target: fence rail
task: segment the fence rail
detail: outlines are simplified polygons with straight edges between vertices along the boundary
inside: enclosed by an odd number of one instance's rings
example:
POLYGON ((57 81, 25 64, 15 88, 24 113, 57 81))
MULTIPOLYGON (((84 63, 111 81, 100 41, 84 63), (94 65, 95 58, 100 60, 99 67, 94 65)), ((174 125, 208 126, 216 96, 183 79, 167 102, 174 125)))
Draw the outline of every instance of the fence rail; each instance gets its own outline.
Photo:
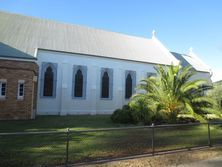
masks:
POLYGON ((66 131, 51 131, 29 132, 0 133, 0 166, 25 166, 42 165, 46 166, 55 165, 65 165, 92 161, 116 158, 144 154, 149 154, 154 155, 160 152, 178 149, 182 149, 206 146, 210 146, 222 144, 222 122, 210 122, 208 123, 194 123, 184 124, 162 125, 141 126, 113 128, 82 130, 72 130, 68 128, 66 131))

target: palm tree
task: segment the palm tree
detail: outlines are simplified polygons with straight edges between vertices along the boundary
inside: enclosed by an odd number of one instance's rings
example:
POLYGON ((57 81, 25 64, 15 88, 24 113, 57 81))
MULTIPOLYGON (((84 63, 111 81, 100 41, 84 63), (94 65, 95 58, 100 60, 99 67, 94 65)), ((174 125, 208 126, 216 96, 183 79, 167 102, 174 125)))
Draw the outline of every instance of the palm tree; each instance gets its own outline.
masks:
POLYGON ((166 114, 168 118, 172 121, 176 121, 178 114, 187 114, 191 115, 196 119, 200 121, 204 121, 204 114, 209 113, 216 112, 211 109, 214 103, 214 101, 206 95, 203 91, 203 84, 206 89, 210 88, 210 84, 207 80, 199 79, 193 79, 193 77, 196 73, 191 66, 189 66, 182 68, 180 65, 176 66, 170 65, 172 66, 162 66, 158 65, 155 69, 157 73, 157 77, 149 77, 141 81, 140 86, 139 84, 138 89, 143 90, 143 93, 136 94, 133 98, 133 101, 137 101, 143 99, 144 103, 150 107, 147 107, 156 111, 152 112, 162 112, 166 114))
POLYGON ((215 106, 214 106, 216 110, 220 111, 221 114, 222 110, 222 85, 220 84, 214 84, 213 89, 208 92, 208 96, 213 99, 215 100, 216 104, 215 106))

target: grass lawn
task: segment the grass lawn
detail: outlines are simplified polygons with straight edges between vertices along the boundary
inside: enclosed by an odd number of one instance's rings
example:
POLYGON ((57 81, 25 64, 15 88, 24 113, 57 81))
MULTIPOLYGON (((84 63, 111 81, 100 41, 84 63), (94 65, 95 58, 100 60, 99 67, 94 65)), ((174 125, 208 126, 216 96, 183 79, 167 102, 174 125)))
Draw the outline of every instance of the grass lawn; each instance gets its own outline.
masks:
POLYGON ((95 129, 98 128, 106 128, 124 126, 126 125, 116 124, 114 124, 111 120, 109 115, 97 115, 93 116, 89 115, 80 115, 78 116, 38 116, 35 120, 15 121, 0 121, 0 133, 3 132, 9 132, 38 131, 49 131, 53 130, 58 131, 63 131, 67 129, 65 128, 69 128, 73 130, 95 129))
MULTIPOLYGON (((142 128, 140 129, 135 129, 116 131, 83 132, 79 133, 73 133, 70 135, 69 150, 69 162, 74 163, 86 161, 97 160, 107 158, 112 158, 152 152, 151 142, 152 136, 152 131, 148 128, 142 128)), ((0 166, 22 166, 45 165, 65 164, 66 144, 66 133, 62 134, 37 134, 18 136, 0 136, 0 166)), ((28 121, 4 121, 0 122, 0 131, 3 132, 30 131, 48 131, 50 130, 63 131, 68 127, 74 130, 79 130, 116 127, 125 126, 133 126, 131 125, 113 124, 109 116, 66 116, 62 117, 58 116, 40 116, 36 120, 28 121)), ((157 128, 155 130, 155 151, 161 151, 173 149, 194 147, 197 146, 204 146, 208 144, 208 136, 207 125, 196 125, 194 126, 179 127, 157 128)), ((218 125, 211 125, 211 132, 212 144, 222 144, 222 128, 218 125)))

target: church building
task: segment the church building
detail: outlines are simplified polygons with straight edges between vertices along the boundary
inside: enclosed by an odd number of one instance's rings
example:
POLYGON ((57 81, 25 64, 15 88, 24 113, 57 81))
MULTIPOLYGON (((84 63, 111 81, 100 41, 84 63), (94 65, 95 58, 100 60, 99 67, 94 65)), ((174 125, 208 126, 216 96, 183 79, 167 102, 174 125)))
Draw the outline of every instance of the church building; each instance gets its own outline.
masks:
POLYGON ((176 65, 180 63, 183 66, 190 65, 197 71, 196 78, 204 78, 210 80, 211 74, 210 68, 205 64, 194 54, 192 50, 187 54, 181 54, 169 51, 157 38, 154 31, 150 39, 97 29, 82 26, 63 23, 3 12, 0 12, 0 120, 19 119, 34 119, 36 115, 63 115, 86 114, 111 114, 115 109, 120 108, 125 104, 129 102, 130 98, 136 91, 136 85, 138 85, 141 79, 151 75, 156 75, 154 68, 157 65, 176 65))

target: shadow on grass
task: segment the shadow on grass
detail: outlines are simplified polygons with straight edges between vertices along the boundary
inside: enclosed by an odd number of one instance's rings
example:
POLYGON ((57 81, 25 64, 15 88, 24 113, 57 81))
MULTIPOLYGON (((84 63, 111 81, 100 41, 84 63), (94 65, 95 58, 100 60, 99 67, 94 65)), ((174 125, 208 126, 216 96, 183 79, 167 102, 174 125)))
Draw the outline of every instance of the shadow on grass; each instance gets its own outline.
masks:
POLYGON ((66 140, 65 135, 61 134, 54 134, 52 135, 46 134, 42 135, 34 135, 12 136, 1 136, 0 139, 0 146, 1 150, 0 154, 0 166, 26 166, 40 165, 48 164, 46 165, 55 164, 64 164, 65 162, 66 144, 66 140))
MULTIPOLYGON (((70 157, 70 161, 74 163, 78 162, 99 160, 109 158, 115 158, 134 155, 143 154, 147 154, 152 153, 152 136, 151 129, 140 129, 132 130, 132 129, 127 131, 97 132, 85 132, 76 136, 72 137, 71 142, 70 157)), ((184 127, 178 128, 173 127, 167 128, 159 128, 155 129, 155 142, 154 140, 155 151, 164 151, 181 149, 186 148, 200 147, 208 145, 208 134, 206 125, 197 125, 195 126, 184 127)), ((216 129, 221 130, 222 129, 216 129)))
POLYGON ((58 131, 63 131, 67 129, 65 128, 70 128, 74 130, 92 129, 101 128, 107 128, 114 127, 127 126, 129 125, 117 124, 113 123, 110 118, 110 115, 93 115, 95 116, 89 115, 78 115, 72 116, 68 115, 70 116, 39 116, 34 120, 28 120, 0 121, 0 133, 3 132, 21 132, 26 131, 24 132, 31 131, 49 131, 53 130, 58 131))

